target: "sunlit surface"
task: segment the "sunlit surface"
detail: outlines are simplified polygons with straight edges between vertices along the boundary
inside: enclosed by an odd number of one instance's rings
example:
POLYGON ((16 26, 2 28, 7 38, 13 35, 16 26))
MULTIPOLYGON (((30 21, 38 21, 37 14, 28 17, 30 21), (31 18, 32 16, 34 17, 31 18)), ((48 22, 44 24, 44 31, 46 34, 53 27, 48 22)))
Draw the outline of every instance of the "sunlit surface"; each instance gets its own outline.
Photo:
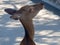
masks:
MULTIPOLYGON (((55 14, 52 12, 46 9, 42 9, 33 20, 33 22, 35 30, 35 35, 34 40, 36 44, 37 45, 60 45, 60 17, 55 14)), ((1 5, 0 6, 0 45, 19 45, 24 36, 24 30, 22 25, 19 21, 15 21, 15 20, 8 18, 11 16, 9 15, 8 14, 4 12, 4 9, 9 7, 13 8, 13 6, 11 5, 7 5, 3 4, 1 5)), ((21 6, 15 5, 19 8, 21 6)))

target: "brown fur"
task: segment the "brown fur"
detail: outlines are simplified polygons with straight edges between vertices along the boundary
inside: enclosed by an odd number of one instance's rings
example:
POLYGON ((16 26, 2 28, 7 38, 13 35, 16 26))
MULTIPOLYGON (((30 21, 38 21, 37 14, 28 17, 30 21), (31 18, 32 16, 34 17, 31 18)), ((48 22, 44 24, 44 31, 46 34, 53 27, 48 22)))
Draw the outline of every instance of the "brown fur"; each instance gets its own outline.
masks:
POLYGON ((33 5, 28 5, 24 6, 12 15, 11 18, 15 19, 19 19, 23 26, 25 30, 25 36, 20 45, 35 45, 34 41, 33 43, 34 33, 34 28, 32 20, 36 15, 43 7, 43 4, 41 3, 33 5), (28 35, 27 36, 27 34, 28 34, 28 35))

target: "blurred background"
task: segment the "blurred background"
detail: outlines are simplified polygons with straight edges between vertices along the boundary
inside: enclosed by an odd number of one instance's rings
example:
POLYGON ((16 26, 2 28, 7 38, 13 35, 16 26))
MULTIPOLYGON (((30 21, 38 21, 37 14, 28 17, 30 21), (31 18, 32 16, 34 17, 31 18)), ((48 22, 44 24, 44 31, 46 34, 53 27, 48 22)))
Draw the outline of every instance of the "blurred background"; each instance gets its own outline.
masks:
POLYGON ((33 20, 34 27, 35 31, 34 41, 36 44, 37 45, 60 45, 60 0, 0 0, 0 45, 19 45, 22 40, 24 36, 24 29, 22 25, 19 21, 18 19, 18 21, 11 19, 10 20, 10 15, 5 12, 4 9, 9 8, 17 9, 17 10, 21 8, 22 6, 27 5, 32 5, 38 3, 43 3, 44 4, 44 8, 43 9, 38 12, 40 13, 37 13, 37 14, 33 20))

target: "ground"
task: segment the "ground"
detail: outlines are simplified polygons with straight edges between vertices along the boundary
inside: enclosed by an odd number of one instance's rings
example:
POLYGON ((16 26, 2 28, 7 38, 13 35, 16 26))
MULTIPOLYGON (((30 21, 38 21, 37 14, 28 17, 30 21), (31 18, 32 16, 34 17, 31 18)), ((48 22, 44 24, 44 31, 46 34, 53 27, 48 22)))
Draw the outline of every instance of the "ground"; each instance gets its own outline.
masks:
MULTIPOLYGON (((60 17, 59 10, 49 5, 48 7, 48 4, 45 4, 45 6, 37 15, 33 20, 33 22, 35 30, 35 34, 34 41, 36 44, 37 45, 60 45, 60 17), (50 6, 50 7, 49 8, 49 6, 50 6)), ((18 3, 14 4, 10 4, 6 2, 2 2, 4 3, 0 3, 0 45, 19 45, 21 41, 23 38, 24 34, 24 30, 22 25, 19 21, 15 21, 15 20, 8 18, 11 16, 9 15, 5 12, 4 11, 5 8, 13 8, 18 9, 22 6, 22 5, 18 3), (19 7, 19 8, 14 7, 16 6, 19 7)))

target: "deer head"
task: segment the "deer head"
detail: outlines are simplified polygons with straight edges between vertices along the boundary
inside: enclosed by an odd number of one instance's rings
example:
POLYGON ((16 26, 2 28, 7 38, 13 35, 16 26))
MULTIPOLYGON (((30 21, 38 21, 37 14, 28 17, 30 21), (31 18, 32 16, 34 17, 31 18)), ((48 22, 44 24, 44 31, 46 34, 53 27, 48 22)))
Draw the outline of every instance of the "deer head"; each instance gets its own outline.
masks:
POLYGON ((36 16, 37 13, 43 8, 43 4, 41 3, 33 5, 28 5, 24 6, 14 13, 10 18, 12 18, 16 20, 21 19, 25 19, 23 20, 29 19, 29 20, 36 16))
POLYGON ((28 5, 24 6, 18 10, 6 9, 5 11, 10 14, 11 14, 11 17, 9 17, 15 20, 18 20, 19 19, 23 25, 23 26, 25 30, 25 36, 20 45, 35 45, 35 43, 33 41, 34 33, 34 29, 32 21, 32 17, 33 19, 39 11, 43 8, 43 4, 41 3, 33 5, 28 5), (10 10, 10 11, 9 12, 9 10, 10 10))

